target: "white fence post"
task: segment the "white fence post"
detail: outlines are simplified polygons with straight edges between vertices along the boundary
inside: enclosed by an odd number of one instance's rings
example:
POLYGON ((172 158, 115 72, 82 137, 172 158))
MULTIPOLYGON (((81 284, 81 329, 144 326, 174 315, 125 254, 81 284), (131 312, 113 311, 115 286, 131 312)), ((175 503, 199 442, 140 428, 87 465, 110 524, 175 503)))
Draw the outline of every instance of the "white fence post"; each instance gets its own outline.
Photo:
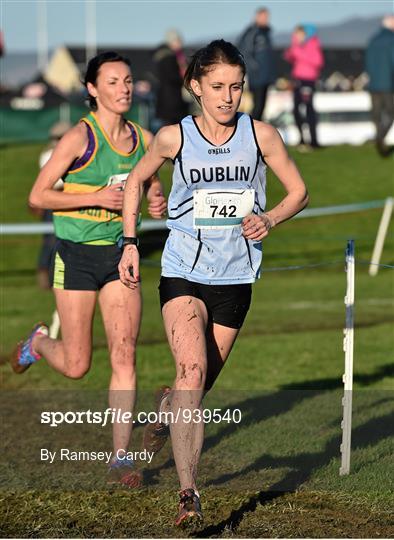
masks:
POLYGON ((386 237, 390 220, 393 209, 394 199, 390 197, 386 199, 381 219, 379 226, 371 259, 371 263, 369 269, 369 275, 374 276, 378 273, 381 256, 383 249, 385 238, 386 237))
POLYGON ((346 313, 346 326, 344 330, 345 372, 343 376, 344 390, 344 395, 342 400, 343 410, 343 419, 341 424, 342 432, 342 442, 340 447, 341 455, 341 466, 339 472, 340 475, 347 475, 350 471, 351 441, 352 413, 353 364, 354 338, 354 315, 355 271, 354 240, 349 240, 347 245, 346 254, 346 264, 347 286, 345 299, 346 313))
POLYGON ((60 329, 60 319, 57 310, 55 310, 52 317, 52 321, 49 330, 49 337, 53 339, 57 339, 60 329))

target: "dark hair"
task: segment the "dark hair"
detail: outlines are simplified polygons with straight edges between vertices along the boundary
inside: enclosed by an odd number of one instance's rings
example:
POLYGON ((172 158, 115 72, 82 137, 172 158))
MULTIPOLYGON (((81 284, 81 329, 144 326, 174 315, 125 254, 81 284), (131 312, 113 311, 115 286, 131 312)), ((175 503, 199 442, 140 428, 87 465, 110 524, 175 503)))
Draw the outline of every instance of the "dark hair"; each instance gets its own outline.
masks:
MULTIPOLYGON (((100 67, 104 64, 110 62, 124 62, 130 69, 130 61, 126 58, 117 53, 112 51, 110 51, 99 54, 91 59, 88 63, 83 83, 87 89, 87 83, 92 83, 90 84, 96 85, 97 79, 99 72, 100 67)), ((97 104, 96 99, 88 93, 89 107, 93 110, 97 110, 97 104)))
POLYGON ((222 39, 218 40, 214 40, 205 47, 198 50, 193 56, 184 76, 184 86, 193 97, 200 103, 199 97, 195 95, 191 87, 191 80, 194 79, 200 81, 202 76, 206 74, 214 64, 226 64, 234 66, 239 66, 242 70, 244 76, 246 72, 246 67, 244 59, 241 53, 233 44, 222 39))

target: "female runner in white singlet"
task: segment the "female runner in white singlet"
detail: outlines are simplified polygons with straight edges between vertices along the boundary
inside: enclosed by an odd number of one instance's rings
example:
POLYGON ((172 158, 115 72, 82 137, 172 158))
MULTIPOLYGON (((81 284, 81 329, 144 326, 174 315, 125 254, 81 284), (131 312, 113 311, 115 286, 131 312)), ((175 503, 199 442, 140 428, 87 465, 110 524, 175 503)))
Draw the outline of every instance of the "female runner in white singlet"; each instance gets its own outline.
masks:
MULTIPOLYGON (((185 86, 201 106, 201 114, 196 117, 187 116, 180 124, 163 127, 155 137, 150 148, 128 177, 123 204, 125 246, 119 268, 121 281, 130 288, 138 287, 139 278, 139 256, 136 241, 136 226, 144 181, 156 172, 168 157, 174 161, 173 185, 168 202, 168 225, 170 232, 162 257, 162 275, 160 285, 160 297, 165 328, 176 366, 176 376, 172 389, 167 388, 162 390, 160 410, 173 412, 175 418, 178 411, 192 411, 197 421, 204 393, 211 388, 229 355, 250 305, 251 285, 259 275, 262 252, 261 242, 275 226, 297 214, 307 205, 308 197, 304 183, 295 165, 289 157, 276 128, 237 112, 243 91, 245 68, 243 57, 231 43, 217 40, 195 53, 185 76, 185 86), (271 168, 288 193, 274 208, 265 213, 265 176, 266 164, 271 168)), ((181 413, 178 422, 170 424, 174 456, 181 487, 177 525, 202 516, 199 495, 196 485, 196 473, 203 441, 204 422, 187 422, 181 413)), ((166 426, 158 422, 146 428, 144 440, 146 446, 158 451, 165 443, 166 426)))

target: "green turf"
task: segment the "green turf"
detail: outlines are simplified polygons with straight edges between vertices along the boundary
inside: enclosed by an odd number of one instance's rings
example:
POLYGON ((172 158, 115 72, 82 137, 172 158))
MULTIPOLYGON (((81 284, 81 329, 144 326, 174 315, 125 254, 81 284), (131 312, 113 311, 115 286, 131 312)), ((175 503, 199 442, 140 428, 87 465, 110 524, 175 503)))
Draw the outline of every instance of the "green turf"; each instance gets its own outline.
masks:
MULTIPOLYGON (((393 445, 394 404, 393 330, 394 310, 392 269, 383 269, 372 279, 367 270, 381 214, 380 209, 342 215, 294 220, 274 230, 264 244, 264 267, 267 271, 254 287, 253 306, 224 371, 206 401, 206 407, 239 408, 243 414, 241 423, 209 424, 199 473, 206 521, 197 534, 203 537, 393 537, 393 445), (351 474, 347 478, 338 476, 343 365, 342 334, 345 317, 343 298, 345 293, 344 250, 349 237, 356 240, 355 382, 351 474), (271 271, 279 266, 323 264, 319 266, 291 271, 271 271)), ((103 465, 81 468, 65 465, 55 470, 39 462, 36 448, 51 443, 56 447, 65 436, 78 445, 110 445, 110 433, 84 430, 43 431, 36 418, 43 405, 64 398, 64 404, 86 404, 105 397, 110 371, 100 316, 95 317, 93 362, 91 372, 81 381, 65 380, 42 361, 20 377, 12 375, 8 365, 1 366, 6 464, 1 470, 3 485, 0 520, 3 536, 68 537, 167 537, 184 535, 171 526, 176 504, 176 475, 169 446, 145 472, 146 488, 138 493, 108 492, 101 484, 106 471, 103 465), (31 440, 31 447, 26 449, 20 441, 31 440)), ((293 154, 309 187, 312 207, 370 201, 393 196, 392 161, 379 159, 371 145, 360 147, 335 147, 305 155, 293 154)), ((54 307, 52 294, 36 289, 35 268, 39 239, 33 236, 3 237, 0 273, 2 280, 1 313, 1 359, 6 362, 13 347, 37 319, 50 320, 54 307)), ((138 349, 139 409, 152 406, 151 392, 161 382, 170 382, 175 372, 164 334, 157 295, 160 251, 156 245, 157 233, 145 237, 143 276, 144 313, 138 349)), ((3 222, 24 222, 36 219, 27 211, 26 198, 37 169, 38 145, 3 148, 1 197, 3 222)), ((393 226, 391 222, 381 262, 394 265, 393 226)), ((270 174, 268 182, 268 209, 281 197, 281 187, 270 174)), ((166 166, 161 174, 168 192, 170 167, 166 166)), ((142 429, 137 428, 133 447, 139 447, 142 429)))

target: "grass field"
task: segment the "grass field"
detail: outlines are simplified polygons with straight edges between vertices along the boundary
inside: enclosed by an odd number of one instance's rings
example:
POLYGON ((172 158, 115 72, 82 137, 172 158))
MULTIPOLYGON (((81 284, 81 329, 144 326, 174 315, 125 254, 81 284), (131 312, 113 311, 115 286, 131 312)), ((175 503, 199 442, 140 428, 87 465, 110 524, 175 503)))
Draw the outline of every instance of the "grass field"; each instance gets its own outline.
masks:
MULTIPOLYGON (((205 521, 202 528, 190 534, 202 537, 392 537, 394 533, 394 453, 393 270, 382 268, 374 279, 366 272, 381 214, 381 209, 348 214, 293 220, 274 230, 264 244, 264 275, 254 287, 253 306, 227 365, 211 394, 207 396, 205 407, 238 408, 242 414, 242 423, 207 424, 203 457, 199 469, 205 521), (351 475, 340 478, 341 403, 344 356, 342 348, 345 285, 344 250, 349 237, 356 240, 355 380, 351 475), (291 271, 273 270, 280 266, 322 264, 291 271)), ((172 526, 176 505, 177 480, 170 445, 144 470, 145 488, 136 492, 105 489, 105 465, 64 463, 54 468, 39 461, 39 447, 73 444, 77 448, 110 448, 110 432, 98 429, 44 428, 37 422, 44 403, 50 409, 71 410, 104 405, 110 370, 100 315, 96 314, 93 363, 90 373, 81 381, 65 380, 42 361, 22 376, 13 376, 7 362, 11 349, 36 320, 50 320, 54 307, 52 294, 37 290, 34 271, 40 238, 32 236, 3 237, 0 273, 2 279, 1 332, 2 431, 4 438, 0 476, 2 480, 0 526, 2 537, 180 537, 185 535, 172 526)), ((307 155, 293 155, 309 187, 312 207, 371 201, 393 195, 392 161, 381 160, 370 145, 359 147, 333 147, 307 155)), ((160 250, 165 234, 145 234, 142 244, 144 313, 138 351, 139 409, 152 409, 152 391, 160 384, 170 382, 175 372, 162 327, 157 292, 160 250)), ((34 221, 26 206, 27 195, 35 174, 39 144, 3 148, 1 193, 3 222, 34 221)), ((394 265, 393 227, 391 223, 381 262, 394 265)), ((282 196, 278 181, 268 177, 268 208, 282 196)), ((143 429, 138 425, 132 447, 138 450, 143 429)), ((168 190, 170 169, 165 168, 162 177, 168 190)))

